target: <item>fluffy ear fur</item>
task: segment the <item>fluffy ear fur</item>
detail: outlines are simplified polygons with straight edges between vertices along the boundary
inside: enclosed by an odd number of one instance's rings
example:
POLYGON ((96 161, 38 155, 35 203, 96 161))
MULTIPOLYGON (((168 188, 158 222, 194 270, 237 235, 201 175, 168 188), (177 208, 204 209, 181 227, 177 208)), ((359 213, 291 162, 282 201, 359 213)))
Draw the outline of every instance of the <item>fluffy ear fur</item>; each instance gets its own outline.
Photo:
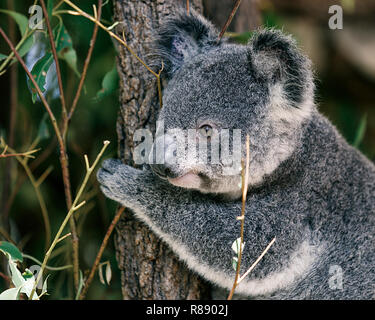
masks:
POLYGON ((164 67, 164 74, 169 78, 191 57, 206 50, 219 45, 217 42, 218 33, 214 26, 191 8, 190 14, 187 14, 186 9, 179 9, 173 17, 168 18, 158 30, 158 34, 153 46, 153 59, 155 63, 160 69, 163 61, 164 67))
POLYGON ((308 58, 304 56, 297 47, 293 38, 284 34, 280 30, 264 29, 255 33, 249 43, 249 61, 254 74, 258 77, 272 84, 281 83, 285 96, 292 106, 299 107, 303 101, 306 94, 310 94, 313 87, 313 80, 311 70, 311 64, 308 58))

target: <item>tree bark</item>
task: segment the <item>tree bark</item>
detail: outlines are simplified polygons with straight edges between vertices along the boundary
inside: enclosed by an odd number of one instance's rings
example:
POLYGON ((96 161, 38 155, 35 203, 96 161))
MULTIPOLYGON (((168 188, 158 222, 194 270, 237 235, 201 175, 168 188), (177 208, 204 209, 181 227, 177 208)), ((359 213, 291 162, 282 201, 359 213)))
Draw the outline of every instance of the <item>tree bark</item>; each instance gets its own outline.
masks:
MULTIPOLYGON (((165 244, 156 237, 147 226, 135 219, 130 211, 126 210, 116 229, 115 242, 117 260, 121 275, 122 294, 124 299, 201 299, 210 298, 208 284, 185 267, 165 244)), ((155 123, 159 107, 156 80, 146 69, 143 65, 122 46, 120 46, 117 63, 120 80, 120 107, 117 124, 119 157, 127 164, 134 165, 132 160, 133 144, 133 134, 136 129, 147 128, 155 133, 155 123)), ((182 5, 185 1, 167 0, 117 0, 114 5, 115 21, 121 22, 116 28, 117 34, 122 37, 123 31, 125 36, 127 43, 141 59, 147 56, 153 30, 158 27, 165 17, 173 13, 177 7, 182 5)), ((190 4, 201 12, 202 8, 201 0, 191 0, 190 4)))

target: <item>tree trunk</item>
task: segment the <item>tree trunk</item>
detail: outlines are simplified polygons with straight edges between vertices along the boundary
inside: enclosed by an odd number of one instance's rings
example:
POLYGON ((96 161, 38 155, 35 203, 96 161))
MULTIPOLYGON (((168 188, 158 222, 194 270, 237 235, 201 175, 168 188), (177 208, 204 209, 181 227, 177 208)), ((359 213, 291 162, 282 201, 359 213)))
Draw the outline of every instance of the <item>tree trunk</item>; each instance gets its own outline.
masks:
MULTIPOLYGON (((121 282, 123 299, 204 299, 210 297, 208 284, 187 269, 177 258, 166 245, 153 234, 148 227, 135 219, 130 211, 126 210, 116 229, 115 242, 118 265, 121 272, 121 282)), ((132 160, 133 144, 133 134, 136 129, 148 128, 155 133, 155 121, 159 109, 156 80, 146 69, 143 65, 136 60, 124 47, 119 46, 118 69, 120 80, 120 109, 117 124, 118 141, 119 145, 118 153, 120 158, 127 164, 134 165, 132 160)), ((139 57, 143 58, 147 56, 149 45, 152 40, 152 31, 159 26, 165 17, 173 13, 177 7, 182 5, 185 1, 167 0, 119 0, 114 2, 115 21, 121 22, 116 28, 117 34, 122 37, 123 31, 128 45, 132 48, 139 57)), ((190 0, 191 5, 201 12, 202 8, 201 0, 190 0)))

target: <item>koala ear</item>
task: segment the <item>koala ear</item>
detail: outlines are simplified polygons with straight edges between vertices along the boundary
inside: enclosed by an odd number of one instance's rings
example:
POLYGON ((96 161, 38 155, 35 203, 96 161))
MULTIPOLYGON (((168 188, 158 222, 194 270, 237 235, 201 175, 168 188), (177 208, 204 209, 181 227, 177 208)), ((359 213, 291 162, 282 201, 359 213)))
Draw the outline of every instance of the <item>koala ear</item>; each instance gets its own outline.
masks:
POLYGON ((278 82, 282 85, 284 94, 288 100, 292 105, 297 107, 304 99, 305 94, 309 94, 313 88, 313 80, 310 61, 297 47, 295 40, 291 37, 284 34, 280 31, 271 29, 265 29, 255 33, 250 42, 249 61, 255 76, 273 84, 278 82))
POLYGON ((179 9, 175 15, 164 22, 158 30, 158 34, 153 46, 153 61, 160 68, 163 61, 164 66, 164 74, 169 78, 191 57, 212 47, 218 46, 217 39, 218 33, 211 23, 191 8, 190 14, 187 14, 186 9, 179 9))

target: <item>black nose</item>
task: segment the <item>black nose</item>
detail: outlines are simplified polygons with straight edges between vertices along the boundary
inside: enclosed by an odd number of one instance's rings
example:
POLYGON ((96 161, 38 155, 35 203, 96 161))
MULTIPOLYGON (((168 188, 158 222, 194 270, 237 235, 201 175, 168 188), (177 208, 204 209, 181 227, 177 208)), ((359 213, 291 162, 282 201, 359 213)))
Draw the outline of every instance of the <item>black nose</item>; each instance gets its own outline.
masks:
POLYGON ((151 164, 150 166, 154 173, 163 178, 168 178, 166 177, 172 178, 176 178, 177 176, 171 168, 164 164, 151 164))

